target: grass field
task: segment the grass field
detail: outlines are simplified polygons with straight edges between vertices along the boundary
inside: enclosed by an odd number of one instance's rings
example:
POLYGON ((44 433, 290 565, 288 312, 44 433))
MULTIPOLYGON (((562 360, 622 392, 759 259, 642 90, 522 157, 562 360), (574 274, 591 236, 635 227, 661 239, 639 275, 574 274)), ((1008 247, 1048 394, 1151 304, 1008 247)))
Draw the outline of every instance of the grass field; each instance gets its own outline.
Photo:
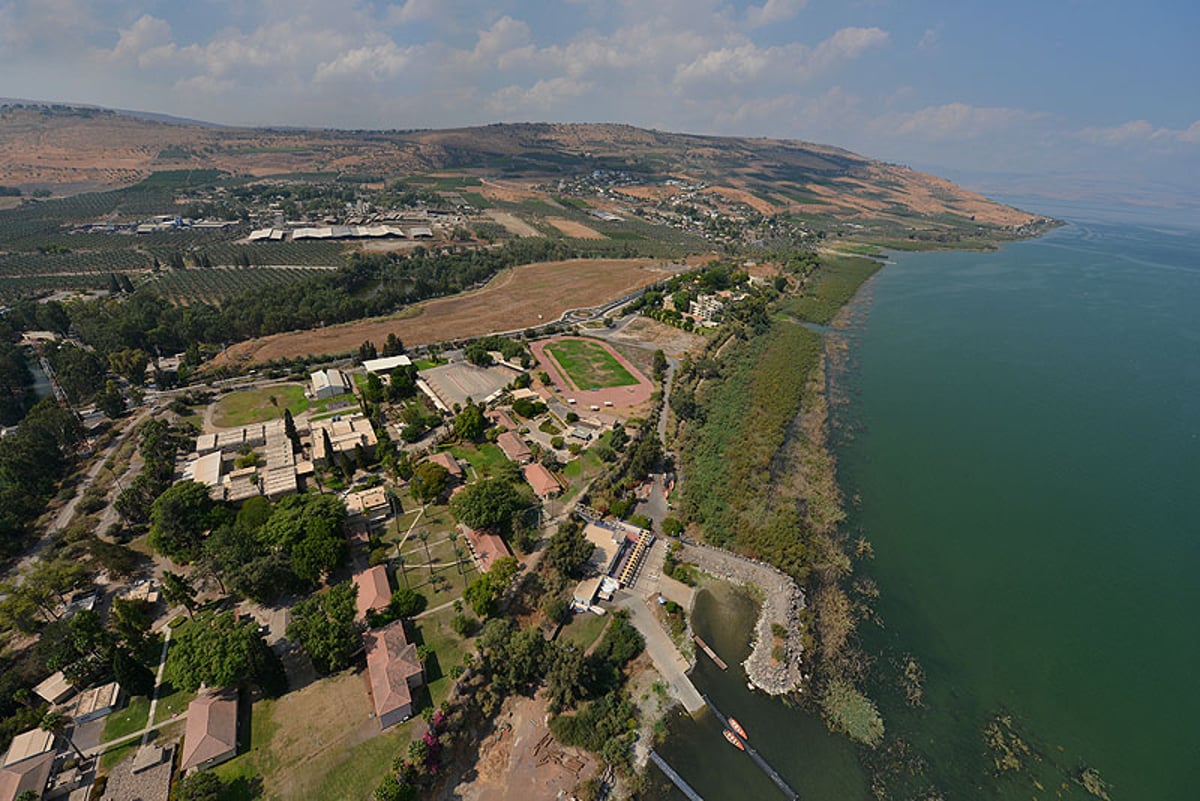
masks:
MULTIPOLYGON (((248 749, 214 771, 225 780, 241 780, 237 786, 249 789, 252 777, 261 776, 265 799, 314 798, 351 801, 367 799, 391 767, 392 758, 403 752, 414 728, 411 721, 381 734, 377 721, 371 718, 371 707, 363 674, 350 670, 312 683, 275 700, 258 701, 252 709, 248 749)), ((246 792, 244 799, 255 797, 246 792)))
POLYGON ((608 350, 598 343, 581 339, 562 339, 546 345, 545 350, 550 353, 577 388, 582 390, 637 385, 638 381, 608 350))
POLYGON ((107 742, 133 733, 145 727, 149 716, 149 699, 143 696, 134 696, 124 709, 112 713, 106 718, 101 740, 107 742))
POLYGON ((420 303, 400 315, 329 326, 318 330, 285 333, 233 345, 215 362, 257 362, 302 356, 312 353, 340 353, 352 351, 365 340, 383 343, 388 333, 395 333, 406 345, 415 346, 539 325, 559 318, 567 309, 589 307, 610 300, 674 274, 676 268, 657 268, 651 259, 580 259, 523 265, 503 272, 480 290, 420 303))
POLYGON ((220 427, 233 427, 271 420, 282 417, 284 409, 288 409, 295 415, 308 409, 310 403, 304 394, 304 388, 298 384, 297 385, 274 386, 236 392, 225 396, 218 401, 213 413, 213 423, 220 427), (275 403, 271 403, 271 398, 275 399, 275 403))
POLYGON ((571 644, 582 650, 586 650, 596 641, 611 618, 607 616, 603 617, 588 612, 575 614, 571 621, 561 630, 558 639, 559 643, 565 645, 571 644))

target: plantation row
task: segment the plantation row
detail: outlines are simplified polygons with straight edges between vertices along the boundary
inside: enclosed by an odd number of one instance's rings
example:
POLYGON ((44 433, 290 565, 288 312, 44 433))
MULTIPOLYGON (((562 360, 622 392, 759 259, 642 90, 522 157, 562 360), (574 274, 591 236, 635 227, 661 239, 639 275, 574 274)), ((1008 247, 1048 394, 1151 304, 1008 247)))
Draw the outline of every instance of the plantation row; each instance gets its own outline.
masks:
POLYGON ((208 269, 164 272, 148 278, 144 285, 176 303, 192 303, 199 300, 219 305, 221 301, 240 292, 249 291, 300 281, 313 275, 313 271, 299 268, 254 268, 250 269, 208 269))
POLYGON ((105 273, 144 270, 150 266, 150 259, 146 254, 131 250, 107 250, 40 253, 36 252, 24 252, 0 254, 0 276, 9 277, 80 273, 105 273))
MULTIPOLYGON (((338 267, 345 263, 344 253, 347 247, 344 243, 320 241, 314 242, 258 242, 242 244, 226 241, 206 245, 198 249, 209 257, 214 266, 233 266, 241 263, 242 253, 246 255, 251 265, 289 265, 338 267)), ((149 249, 165 265, 176 249, 153 247, 149 249)))
POLYGON ((109 284, 108 276, 103 274, 85 274, 83 275, 68 275, 21 277, 0 276, 0 303, 9 304, 27 296, 53 290, 85 290, 106 288, 109 284))

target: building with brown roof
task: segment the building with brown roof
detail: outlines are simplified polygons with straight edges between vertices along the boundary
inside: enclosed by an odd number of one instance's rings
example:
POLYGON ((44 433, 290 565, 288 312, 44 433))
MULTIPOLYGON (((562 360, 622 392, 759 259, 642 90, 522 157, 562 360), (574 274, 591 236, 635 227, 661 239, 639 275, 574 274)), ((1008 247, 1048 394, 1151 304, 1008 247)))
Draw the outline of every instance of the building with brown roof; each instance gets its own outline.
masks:
POLYGON ((238 691, 232 688, 206 691, 189 704, 184 739, 181 754, 180 770, 184 772, 192 770, 204 770, 231 759, 237 752, 238 702, 238 691))
POLYGON ((561 486, 552 473, 543 465, 537 462, 528 464, 523 467, 524 477, 539 497, 544 498, 554 497, 561 492, 561 486))
POLYGON ((487 572, 496 560, 511 555, 509 548, 502 538, 495 534, 479 531, 464 526, 460 528, 464 531, 470 550, 478 568, 482 572, 487 572))
POLYGON ((462 468, 450 452, 446 451, 440 451, 429 456, 428 461, 434 464, 438 464, 446 469, 451 478, 461 480, 463 473, 462 468))
POLYGON ((385 565, 377 565, 354 575, 354 581, 357 587, 357 609, 358 617, 365 619, 368 610, 381 610, 390 603, 392 592, 385 565))
POLYGON ((15 737, 0 763, 0 801, 12 801, 25 791, 33 791, 40 799, 47 785, 56 752, 53 733, 34 728, 15 737))
POLYGON ((517 430, 519 426, 506 409, 494 409, 487 412, 487 416, 492 422, 495 425, 504 427, 511 431, 517 430))
POLYGON ((522 464, 529 461, 532 455, 529 447, 518 435, 511 431, 508 431, 500 434, 497 438, 497 444, 508 459, 522 464))
POLYGON ((380 727, 384 729, 409 719, 413 713, 412 689, 423 685, 423 669, 417 654, 415 644, 408 642, 401 619, 379 629, 367 631, 364 635, 367 665, 374 708, 380 727))

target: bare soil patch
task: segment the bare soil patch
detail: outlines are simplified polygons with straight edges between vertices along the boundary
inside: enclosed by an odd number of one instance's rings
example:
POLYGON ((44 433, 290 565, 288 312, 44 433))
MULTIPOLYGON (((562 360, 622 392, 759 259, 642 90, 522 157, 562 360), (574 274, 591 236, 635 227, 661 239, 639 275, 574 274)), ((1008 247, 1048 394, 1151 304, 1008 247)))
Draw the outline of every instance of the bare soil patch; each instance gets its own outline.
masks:
POLYGON ((279 334, 234 345, 214 361, 219 364, 228 360, 242 364, 309 355, 347 352, 358 347, 366 339, 382 345, 388 333, 394 333, 408 345, 420 345, 530 327, 558 319, 568 309, 590 307, 618 297, 678 272, 677 266, 660 266, 650 259, 581 259, 524 265, 505 271, 481 290, 420 303, 390 317, 375 318, 319 329, 279 334))
POLYGON ((537 229, 515 215, 509 212, 490 210, 487 215, 494 221, 502 225, 511 233, 517 236, 537 237, 543 235, 537 229))
POLYGON ((703 337, 645 317, 638 317, 619 331, 607 335, 607 339, 650 350, 661 349, 667 354, 678 358, 689 352, 698 352, 707 340, 703 337))
POLYGON ((455 785, 440 797, 447 799, 462 799, 466 801, 538 801, 571 797, 571 790, 597 770, 597 759, 587 751, 558 744, 545 724, 548 709, 541 695, 532 699, 515 695, 505 701, 498 718, 495 731, 481 743, 473 778, 455 785))
POLYGON ((584 239, 604 239, 608 237, 580 222, 557 217, 548 217, 547 221, 568 237, 584 239))
POLYGON ((747 205, 764 215, 773 215, 777 210, 775 206, 747 191, 728 187, 720 186, 707 188, 703 193, 718 195, 727 200, 747 205))

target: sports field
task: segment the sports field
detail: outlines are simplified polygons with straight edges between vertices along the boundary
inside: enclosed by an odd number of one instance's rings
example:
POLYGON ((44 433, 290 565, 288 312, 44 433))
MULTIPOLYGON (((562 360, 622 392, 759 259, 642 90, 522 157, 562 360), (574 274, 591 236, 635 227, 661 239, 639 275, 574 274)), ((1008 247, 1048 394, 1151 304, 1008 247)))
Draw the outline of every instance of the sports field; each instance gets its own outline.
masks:
POLYGON ((304 387, 299 385, 275 385, 255 389, 239 391, 225 396, 218 401, 212 415, 212 423, 219 427, 235 427, 272 420, 283 416, 284 408, 289 409, 295 416, 309 408, 309 402, 304 393, 304 387))
POLYGON ((618 387, 638 384, 639 382, 625 367, 620 364, 612 353, 599 343, 583 339, 561 339, 546 345, 545 349, 562 368, 577 389, 586 390, 618 387))

